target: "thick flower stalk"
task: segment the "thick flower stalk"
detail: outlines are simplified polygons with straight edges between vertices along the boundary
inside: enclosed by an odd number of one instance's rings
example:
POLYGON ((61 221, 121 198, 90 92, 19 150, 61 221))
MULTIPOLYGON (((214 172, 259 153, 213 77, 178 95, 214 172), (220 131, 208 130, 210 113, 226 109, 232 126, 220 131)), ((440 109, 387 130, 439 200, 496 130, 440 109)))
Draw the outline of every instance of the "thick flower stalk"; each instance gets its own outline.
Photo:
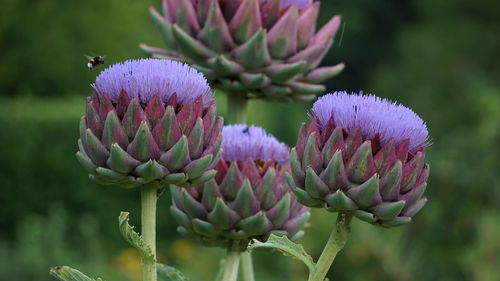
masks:
POLYGON ((80 127, 79 151, 76 156, 93 180, 105 184, 117 184, 128 188, 153 183, 186 186, 203 183, 215 175, 214 167, 220 158, 221 153, 220 148, 223 119, 216 116, 215 102, 211 90, 202 74, 190 67, 178 62, 154 59, 141 59, 116 64, 101 72, 93 86, 94 92, 87 100, 85 115, 81 118, 80 127))
POLYGON ((163 16, 152 7, 150 11, 161 32, 167 49, 152 47, 142 44, 141 48, 147 53, 156 57, 173 58, 186 62, 204 73, 212 85, 225 91, 230 95, 245 95, 249 98, 261 98, 285 100, 313 100, 315 96, 324 92, 325 88, 321 83, 338 74, 344 67, 343 63, 332 66, 318 67, 320 63, 331 47, 340 24, 340 17, 336 16, 316 32, 316 24, 320 3, 307 0, 163 0, 163 16))
POLYGON ((311 207, 323 207, 330 211, 351 214, 367 222, 388 227, 400 225, 410 222, 412 217, 425 205, 427 199, 423 197, 429 174, 429 167, 425 162, 425 150, 429 143, 428 132, 424 121, 410 109, 372 95, 350 94, 343 92, 338 92, 321 97, 314 105, 310 114, 311 121, 309 126, 303 124, 300 130, 296 146, 291 152, 291 161, 292 173, 287 178, 300 202, 311 207))
POLYGON ((220 246, 240 250, 244 250, 251 239, 255 238, 264 240, 272 233, 279 235, 286 235, 293 239, 297 239, 303 235, 302 227, 309 217, 309 209, 298 202, 288 186, 283 174, 289 170, 289 148, 258 127, 242 125, 224 126, 222 146, 224 152, 222 158, 216 167, 217 175, 206 183, 190 189, 172 187, 173 206, 171 208, 171 213, 179 224, 179 232, 194 236, 208 245, 220 246))

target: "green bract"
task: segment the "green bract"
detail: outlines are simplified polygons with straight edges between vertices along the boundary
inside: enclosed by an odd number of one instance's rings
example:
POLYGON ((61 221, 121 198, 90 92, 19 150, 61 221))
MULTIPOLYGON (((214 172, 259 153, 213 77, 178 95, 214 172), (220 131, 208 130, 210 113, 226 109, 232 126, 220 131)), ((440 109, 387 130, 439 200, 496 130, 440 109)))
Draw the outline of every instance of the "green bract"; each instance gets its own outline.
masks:
POLYGON ((139 186, 154 181, 164 184, 174 184, 180 186, 189 186, 205 182, 215 175, 214 167, 220 157, 221 130, 223 123, 222 117, 217 117, 214 102, 205 109, 201 98, 191 100, 185 104, 178 104, 175 94, 165 103, 157 95, 147 103, 143 103, 137 98, 131 98, 123 91, 118 100, 113 102, 107 95, 100 96, 95 94, 88 98, 85 116, 81 117, 78 160, 89 173, 90 178, 102 184, 115 184, 128 188, 139 186))
POLYGON ((429 174, 429 167, 425 162, 425 146, 410 150, 408 140, 395 144, 394 140, 390 140, 387 144, 381 145, 378 135, 371 139, 363 139, 359 128, 350 133, 330 121, 323 129, 318 125, 318 121, 315 117, 309 126, 303 124, 300 130, 296 148, 292 149, 291 160, 292 173, 287 175, 287 179, 299 201, 306 206, 315 207, 323 207, 332 212, 343 212, 350 213, 360 219, 367 222, 388 227, 401 225, 410 222, 412 217, 424 206, 428 200, 422 196, 426 188, 429 174))
POLYGON ((249 159, 241 162, 234 161, 226 163, 222 160, 216 167, 218 173, 216 177, 197 187, 189 189, 184 189, 172 187, 173 206, 171 208, 172 215, 180 225, 178 229, 182 234, 193 236, 208 245, 220 246, 229 248, 234 247, 245 249, 249 241, 254 238, 265 240, 271 234, 286 235, 293 239, 297 239, 303 235, 302 227, 309 217, 309 209, 298 202, 284 179, 283 172, 289 169, 287 165, 281 166, 274 161, 258 162, 249 159))

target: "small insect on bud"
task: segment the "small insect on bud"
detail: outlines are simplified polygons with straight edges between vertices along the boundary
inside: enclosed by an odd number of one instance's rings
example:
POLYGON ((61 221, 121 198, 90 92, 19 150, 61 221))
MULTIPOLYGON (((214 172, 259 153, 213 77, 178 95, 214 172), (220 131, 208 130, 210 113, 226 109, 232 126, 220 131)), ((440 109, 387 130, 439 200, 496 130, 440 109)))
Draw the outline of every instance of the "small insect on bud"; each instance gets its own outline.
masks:
POLYGON ((285 179, 285 173, 291 172, 289 161, 290 148, 260 127, 239 124, 225 126, 222 130, 222 157, 215 167, 217 174, 211 179, 202 184, 187 189, 171 186, 173 205, 170 210, 173 217, 180 225, 178 229, 180 233, 195 237, 207 245, 236 248, 244 251, 251 239, 267 240, 270 234, 285 235, 292 240, 298 239, 304 234, 303 227, 310 217, 309 208, 300 204, 297 200, 285 179))
POLYGON ((87 66, 89 70, 91 70, 100 65, 103 65, 105 62, 105 60, 104 56, 97 56, 91 57, 93 56, 86 56, 86 57, 88 60, 87 66))

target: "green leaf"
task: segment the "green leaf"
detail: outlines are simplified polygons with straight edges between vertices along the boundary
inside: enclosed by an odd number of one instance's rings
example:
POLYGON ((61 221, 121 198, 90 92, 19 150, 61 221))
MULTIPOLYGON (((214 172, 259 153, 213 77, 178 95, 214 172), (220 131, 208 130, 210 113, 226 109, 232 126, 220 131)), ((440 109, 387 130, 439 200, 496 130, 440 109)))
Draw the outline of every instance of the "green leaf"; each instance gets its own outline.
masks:
POLYGON ((308 267, 309 273, 315 272, 315 264, 311 256, 306 252, 301 244, 298 244, 291 241, 285 236, 277 236, 272 233, 266 242, 261 242, 255 239, 254 238, 248 248, 250 250, 261 248, 270 248, 275 249, 281 252, 285 255, 293 257, 298 259, 304 263, 308 267))
POLYGON ((129 225, 129 212, 121 212, 119 218, 119 225, 120 231, 127 242, 136 249, 138 250, 143 258, 144 259, 154 262, 155 258, 152 251, 148 245, 144 241, 141 235, 134 231, 133 227, 129 225))
POLYGON ((157 273, 159 278, 163 281, 188 281, 189 279, 183 275, 180 271, 173 267, 162 264, 157 264, 157 273))
POLYGON ((60 280, 65 281, 105 281, 100 278, 94 279, 89 277, 77 270, 69 267, 67 266, 55 266, 57 267, 52 267, 50 270, 50 274, 60 280))

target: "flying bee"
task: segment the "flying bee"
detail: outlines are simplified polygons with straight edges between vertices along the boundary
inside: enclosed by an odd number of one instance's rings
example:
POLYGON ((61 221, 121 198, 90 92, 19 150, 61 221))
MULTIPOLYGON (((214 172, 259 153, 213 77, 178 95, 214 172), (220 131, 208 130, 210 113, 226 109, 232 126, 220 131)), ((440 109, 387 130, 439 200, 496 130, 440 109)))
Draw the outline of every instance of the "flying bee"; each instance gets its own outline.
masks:
POLYGON ((87 66, 89 70, 91 70, 100 65, 104 64, 105 62, 104 56, 93 56, 95 57, 89 56, 85 56, 88 60, 87 66))
POLYGON ((242 131, 243 133, 248 134, 249 130, 249 126, 246 126, 242 131))

